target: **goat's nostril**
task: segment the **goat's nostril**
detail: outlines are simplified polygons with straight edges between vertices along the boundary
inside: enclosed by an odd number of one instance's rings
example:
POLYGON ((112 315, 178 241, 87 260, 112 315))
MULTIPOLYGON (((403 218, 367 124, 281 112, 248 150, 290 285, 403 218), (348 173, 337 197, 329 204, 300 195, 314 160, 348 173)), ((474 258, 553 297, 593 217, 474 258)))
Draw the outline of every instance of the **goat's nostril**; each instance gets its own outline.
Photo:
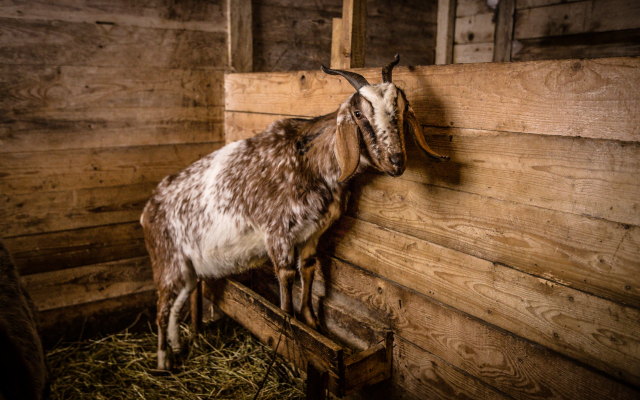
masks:
POLYGON ((397 166, 402 164, 404 158, 402 153, 395 153, 389 157, 389 161, 393 164, 397 166))

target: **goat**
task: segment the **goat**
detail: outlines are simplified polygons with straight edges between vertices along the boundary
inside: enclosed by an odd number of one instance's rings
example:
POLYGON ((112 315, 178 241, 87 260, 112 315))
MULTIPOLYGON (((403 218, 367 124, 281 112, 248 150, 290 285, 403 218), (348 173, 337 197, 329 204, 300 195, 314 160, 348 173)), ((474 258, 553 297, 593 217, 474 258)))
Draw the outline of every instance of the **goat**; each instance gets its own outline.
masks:
POLYGON ((325 73, 343 76, 357 90, 334 113, 310 119, 284 119, 276 121, 255 137, 232 143, 206 156, 175 175, 168 176, 158 185, 144 209, 141 220, 158 290, 158 369, 169 369, 171 365, 166 353, 167 339, 174 352, 180 352, 178 317, 182 308, 196 284, 197 277, 220 278, 250 269, 269 259, 273 262, 280 287, 281 309, 292 314, 291 286, 298 267, 303 287, 300 313, 306 324, 317 330, 317 322, 311 303, 311 287, 317 261, 315 257, 318 239, 341 214, 346 195, 346 184, 350 178, 370 165, 395 177, 404 173, 406 158, 404 130, 411 131, 425 152, 439 161, 449 159, 433 152, 426 143, 419 123, 403 91, 391 83, 392 69, 400 61, 397 54, 395 60, 383 69, 383 84, 371 85, 359 73, 321 68, 325 73))
POLYGON ((40 400, 48 397, 49 389, 48 368, 38 331, 38 324, 36 310, 30 298, 20 281, 16 268, 4 244, 0 239, 0 399, 13 400, 40 400))

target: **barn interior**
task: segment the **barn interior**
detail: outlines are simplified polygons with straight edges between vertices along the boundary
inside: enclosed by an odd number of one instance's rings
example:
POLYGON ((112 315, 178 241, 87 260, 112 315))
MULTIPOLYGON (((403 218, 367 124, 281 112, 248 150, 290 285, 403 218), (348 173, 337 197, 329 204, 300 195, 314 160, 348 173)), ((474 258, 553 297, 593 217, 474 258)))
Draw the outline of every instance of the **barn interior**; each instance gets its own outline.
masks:
MULTIPOLYGON (((380 82, 380 68, 400 52, 401 62, 392 75, 413 105, 431 148, 452 158, 448 163, 432 163, 408 140, 409 165, 403 176, 394 179, 372 170, 354 180, 347 211, 323 239, 313 298, 325 330, 318 335, 290 320, 290 329, 309 339, 285 341, 279 352, 304 371, 309 353, 321 347, 336 358, 319 366, 315 385, 336 395, 416 399, 636 399, 640 397, 640 4, 635 0, 321 0, 301 2, 289 0, 0 0, 0 233, 39 312, 45 346, 51 348, 62 339, 99 336, 154 319, 157 297, 139 218, 145 203, 159 181, 228 143, 256 135, 278 117, 311 117, 330 113, 354 91, 346 81, 321 73, 320 65, 356 70, 372 82, 380 82), (349 365, 360 375, 349 382, 349 365)), ((203 285, 204 312, 193 302, 195 319, 221 312, 240 322, 273 349, 284 322, 277 312, 277 281, 268 267, 227 282, 203 285)))

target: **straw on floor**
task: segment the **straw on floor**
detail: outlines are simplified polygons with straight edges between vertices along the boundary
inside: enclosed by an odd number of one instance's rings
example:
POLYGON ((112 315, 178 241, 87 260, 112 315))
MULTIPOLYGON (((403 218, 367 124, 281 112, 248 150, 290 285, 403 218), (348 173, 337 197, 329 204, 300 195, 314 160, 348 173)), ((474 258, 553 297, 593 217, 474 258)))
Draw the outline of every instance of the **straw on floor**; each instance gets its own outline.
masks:
MULTIPOLYGON (((252 399, 273 357, 273 352, 251 336, 249 332, 231 320, 227 319, 209 325, 189 343, 188 349, 179 359, 177 367, 170 373, 155 372, 157 336, 150 328, 144 333, 132 333, 126 331, 95 340, 59 345, 48 353, 52 374, 51 400, 96 399, 100 400, 135 399, 252 399)), ((304 381, 293 367, 278 356, 258 399, 304 399, 304 381)), ((188 327, 182 326, 182 338, 189 338, 188 327)))

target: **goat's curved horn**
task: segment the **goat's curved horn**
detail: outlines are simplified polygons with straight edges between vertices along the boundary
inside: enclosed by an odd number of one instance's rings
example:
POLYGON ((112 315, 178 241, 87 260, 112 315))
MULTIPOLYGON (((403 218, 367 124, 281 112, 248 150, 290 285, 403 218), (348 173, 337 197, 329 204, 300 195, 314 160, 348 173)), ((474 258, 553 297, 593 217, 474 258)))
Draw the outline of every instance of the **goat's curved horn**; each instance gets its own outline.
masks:
POLYGON ((400 59, 399 53, 396 53, 394 61, 391 62, 385 66, 382 70, 382 75, 383 81, 384 83, 388 83, 392 82, 392 73, 393 67, 397 65, 399 63, 400 59))
POLYGON ((366 79, 362 76, 356 73, 347 71, 329 69, 322 65, 321 67, 323 72, 327 74, 344 76, 343 77, 358 91, 361 87, 370 85, 366 79))

